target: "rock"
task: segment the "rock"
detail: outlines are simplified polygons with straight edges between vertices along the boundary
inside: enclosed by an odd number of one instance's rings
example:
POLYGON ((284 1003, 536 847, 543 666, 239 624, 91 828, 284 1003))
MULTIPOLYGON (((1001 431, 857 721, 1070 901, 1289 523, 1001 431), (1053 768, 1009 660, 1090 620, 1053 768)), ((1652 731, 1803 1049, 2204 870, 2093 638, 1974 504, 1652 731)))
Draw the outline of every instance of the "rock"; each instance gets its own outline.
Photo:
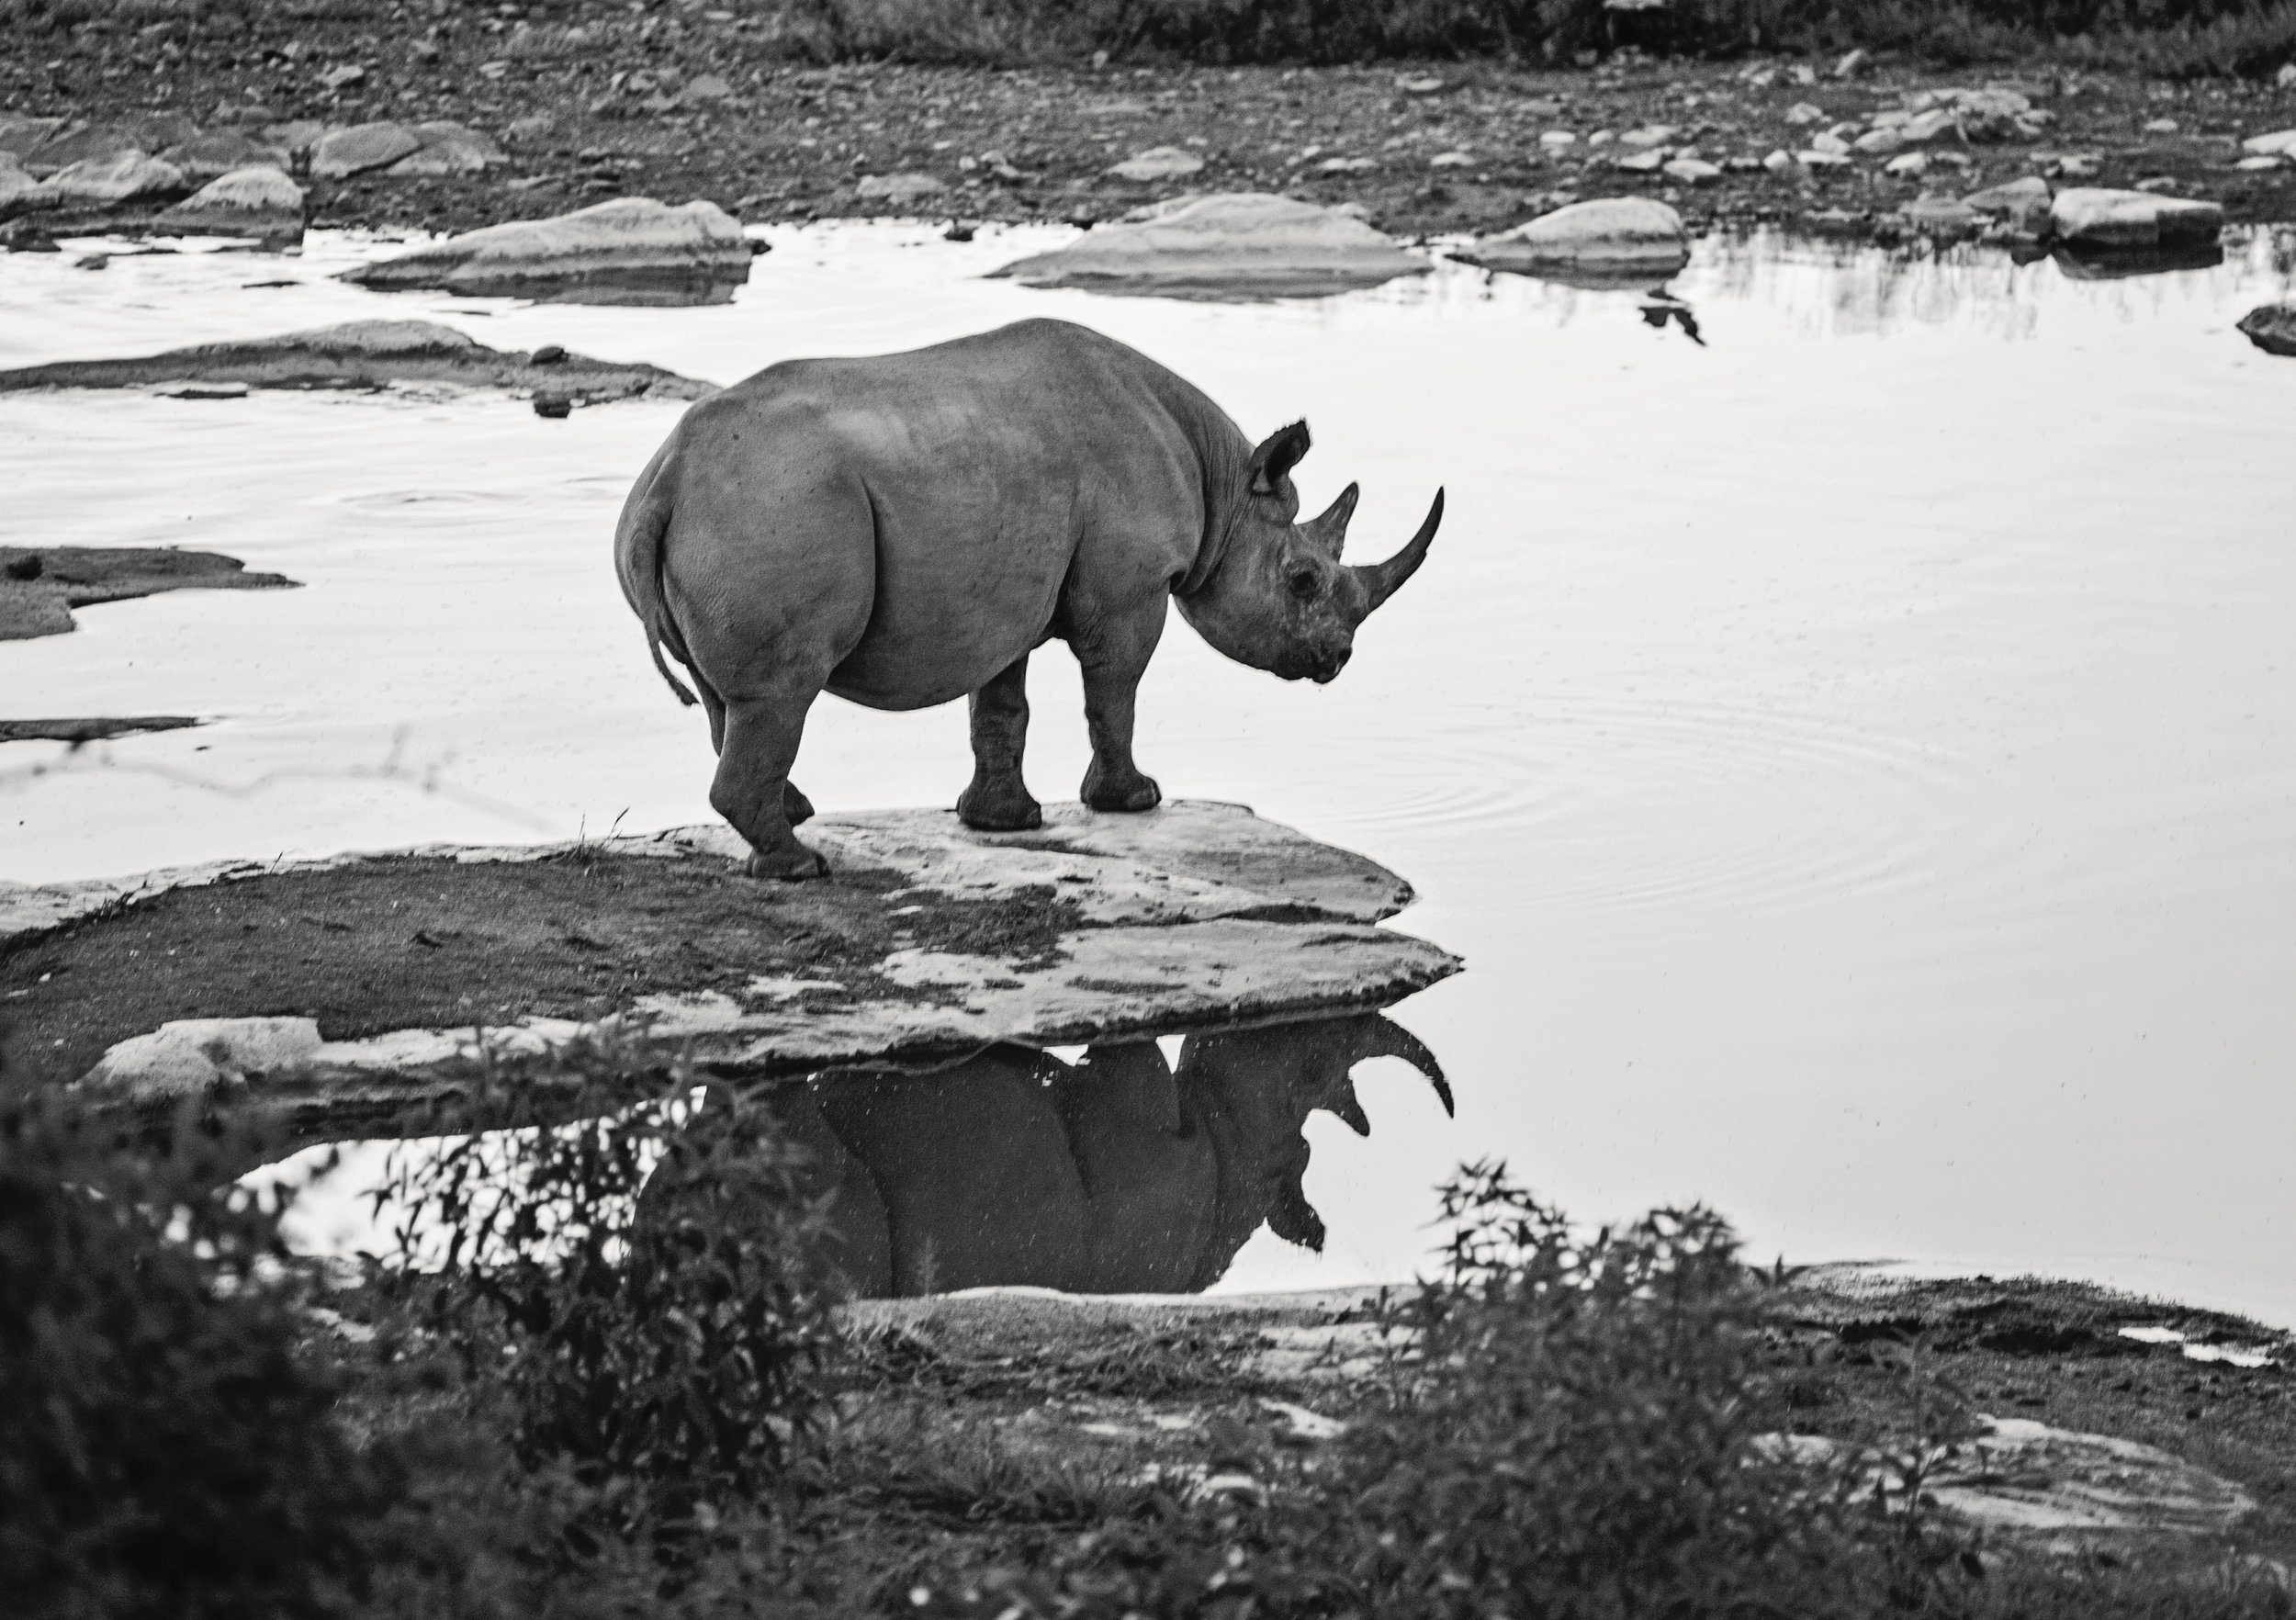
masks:
POLYGON ((1424 96, 1438 94, 1446 88, 1446 82, 1442 78, 1431 75, 1405 75, 1397 77, 1395 83, 1398 89, 1408 95, 1424 96))
POLYGON ((286 148, 293 163, 307 164, 315 144, 329 132, 327 126, 313 120, 290 120, 264 126, 261 130, 262 137, 286 148))
POLYGON ((153 397, 191 400, 239 399, 247 398, 251 390, 245 382, 232 381, 177 380, 158 384, 149 390, 153 397))
POLYGON ((1963 200, 1968 207, 2023 234, 2043 235, 2048 227, 2053 197, 2048 183, 2037 176, 2027 176, 1968 195, 1963 200))
POLYGON ((692 399, 716 392, 715 386, 646 365, 607 362, 560 351, 553 360, 493 349, 454 329, 427 321, 369 320, 251 341, 202 344, 142 357, 61 363, 0 371, 0 393, 51 388, 109 388, 185 380, 240 384, 257 388, 378 388, 399 382, 443 382, 517 389, 541 388, 589 403, 638 396, 692 399))
POLYGON ((258 589, 293 586, 295 582, 275 574, 247 573, 238 559, 214 553, 162 548, 0 547, 0 642, 64 633, 73 629, 71 609, 186 589, 258 589))
POLYGON ((181 171, 164 161, 129 151, 106 158, 88 159, 54 173, 17 197, 18 208, 62 210, 77 213, 155 205, 183 195, 187 188, 181 171))
POLYGON ((390 165, 422 147, 422 139, 404 125, 385 121, 328 130, 312 144, 310 163, 310 174, 319 178, 338 179, 390 165))
POLYGON ((2236 326, 2257 347, 2278 356, 2296 358, 2296 304, 2265 305, 2251 310, 2236 326))
POLYGON ((1202 157, 1183 148, 1162 146, 1143 151, 1107 170, 1109 174, 1129 181, 1146 182, 1183 177, 1200 172, 1206 165, 1202 157))
POLYGON ((1881 156, 1896 152, 1905 143, 1903 135, 1895 128, 1878 128, 1863 133, 1851 142, 1851 150, 1863 155, 1881 156))
POLYGON ((1072 286, 1089 289, 1187 298, 1312 297, 1372 286, 1401 276, 1424 274, 1428 265, 1364 222, 1340 210, 1264 194, 1218 194, 1154 205, 1059 250, 1017 261, 993 273, 1037 287, 1072 286))
POLYGON ((367 76, 365 67, 355 64, 342 64, 321 74, 321 84, 330 91, 337 91, 361 84, 367 76))
POLYGON ((1689 259, 1687 238, 1679 214, 1664 203, 1642 197, 1613 197, 1576 203, 1546 214, 1498 237, 1482 240, 1453 256, 1491 268, 1550 277, 1558 272, 1599 281, 1662 279, 1681 270, 1689 259))
POLYGON ((114 159, 129 153, 152 154, 192 139, 197 132, 196 126, 177 115, 158 114, 118 123, 73 125, 56 131, 22 157, 25 169, 43 177, 90 161, 114 159))
POLYGON ((708 105, 726 100, 734 95, 733 85, 722 76, 713 73, 703 73, 688 82, 680 94, 680 101, 688 106, 708 105))
POLYGON ((2275 85, 2281 89, 2296 88, 2296 62, 2291 62, 2281 66, 2275 77, 2275 85))
POLYGON ((0 218, 11 211, 11 205, 16 199, 35 187, 39 182, 19 165, 13 152, 0 151, 0 218))
POLYGON ((2242 142, 2243 150, 2249 154, 2280 158, 2296 163, 2296 128, 2250 137, 2242 142))
POLYGON ((868 175, 861 178, 856 188, 857 196, 865 200, 886 200, 898 206, 910 204, 946 190, 946 183, 935 175, 917 172, 906 172, 888 175, 868 175))
POLYGON ((64 126, 65 120, 60 118, 35 117, 17 114, 0 114, 0 152, 11 154, 20 162, 64 126))
POLYGON ((532 114, 514 119, 505 129, 505 139, 512 146, 530 148, 545 144, 557 130, 557 119, 548 114, 532 114))
POLYGON ((391 163, 387 172, 393 175, 450 175, 478 174, 508 162, 507 154, 490 138, 459 124, 439 121, 413 125, 411 132, 422 141, 422 147, 391 163))
POLYGON ((1821 121, 1825 116, 1823 109, 1813 104, 1803 102, 1793 105, 1784 116, 1789 126, 1799 128, 1821 121))
POLYGON ((1872 60, 1869 52, 1863 49, 1853 49, 1840 59, 1833 69, 1836 78, 1850 79, 1860 75, 1870 68, 1872 60))
POLYGON ((1902 144, 1910 145, 1925 144, 1942 139, 1959 139, 1963 131, 1955 113, 1951 108, 1935 108, 1913 116, 1895 128, 1902 144))
POLYGON ((1378 160, 1367 157, 1334 157, 1323 160, 1316 165, 1319 172, 1329 174, 1352 174, 1367 172, 1378 167, 1378 160))
POLYGON ((1431 167, 1443 168, 1471 166, 1473 159, 1470 153, 1462 150, 1454 150, 1435 154, 1429 161, 1431 167))
POLYGON ((1722 176, 1723 171, 1720 166, 1704 160, 1683 156, 1664 164, 1664 173, 1676 180, 1695 186, 1712 184, 1722 176))
POLYGON ((99 1098, 159 1108, 228 1081, 241 1102, 314 1133, 354 1117, 373 1136, 439 1097, 478 1043, 506 1053, 594 1030, 598 1002, 559 968, 568 906, 580 910, 585 953, 646 962, 624 1038, 691 1056, 721 1075, 795 1075, 872 1063, 936 1064, 1001 1041, 1039 1048, 1377 1008, 1458 971, 1455 957, 1379 924, 1412 897, 1394 873, 1230 805, 1176 801, 1142 816, 1097 816, 1076 805, 1049 805, 1038 832, 975 835, 945 810, 823 815, 807 825, 833 868, 871 881, 765 887, 739 877, 740 839, 717 824, 645 837, 567 845, 490 849, 450 847, 302 863, 230 862, 120 882, 0 887, 0 949, 52 974, 12 1002, 0 1060, 31 1084, 86 1080, 99 1098), (197 962, 203 939, 232 942, 228 971, 170 974, 163 986, 122 951, 119 935, 158 929, 197 962), (367 1037, 327 1040, 315 1016, 350 992, 367 1037), (472 996, 501 1015, 482 1032, 469 1023, 472 996), (799 933, 829 945, 793 953, 783 941, 799 933))
POLYGON ((2236 160, 2234 169, 2245 172, 2259 172, 2278 170, 2296 161, 2275 155, 2248 155, 2236 160))
POLYGON ((1636 173, 1654 173, 1668 161, 1669 149, 1660 148, 1633 153, 1617 159, 1615 166, 1619 169, 1636 173))
POLYGON ((1795 167, 1795 161, 1793 155, 1784 149, 1774 149, 1761 161, 1762 168, 1773 174, 1782 174, 1795 167))
POLYGON ((1811 150, 1832 156, 1845 156, 1851 150, 1849 143, 1840 137, 1829 132, 1824 132, 1814 137, 1810 144, 1811 150))
POLYGON ((1538 138, 1541 147, 1550 152, 1574 145, 1578 141, 1578 135, 1573 131, 1563 129, 1553 129, 1544 133, 1538 138))
POLYGON ((299 243, 305 224, 305 191, 276 166, 252 166, 226 173, 158 216, 157 226, 188 234, 252 237, 275 247, 299 243))
POLYGON ((1923 197, 1899 209, 1900 216, 1908 227, 1925 235, 1949 237, 1975 234, 1986 224, 1986 216, 1963 200, 1947 197, 1931 195, 1923 197))
POLYGON ((2077 248, 2144 249, 2217 242, 2223 223, 2223 209, 2213 203, 2164 197, 2135 191, 2077 187, 2057 193, 2051 208, 2050 222, 2057 240, 2077 248))
POLYGON ((1894 176, 1906 177, 1917 177, 1925 173, 1931 164, 1928 153, 1917 151, 1901 153, 1892 158, 1884 165, 1885 173, 1894 176))
POLYGON ((237 129, 206 132, 190 141, 168 149, 163 155, 181 171, 186 182, 198 186, 233 171, 260 167, 287 169, 292 158, 287 146, 257 138, 237 129))
POLYGON ((468 296, 509 296, 581 303, 656 304, 723 303, 748 279, 752 254, 737 222, 714 204, 701 200, 672 208, 648 197, 624 197, 550 219, 496 224, 343 273, 343 279, 377 290, 440 289, 468 296))
POLYGON ((2149 134, 2173 134, 2178 132, 2179 129, 2178 120, 2164 118, 2147 121, 2143 127, 2143 132, 2149 134))
POLYGON ((1650 125, 1626 131, 1617 137, 1620 144, 1638 148, 1651 148, 1662 146, 1671 141, 1679 132, 1676 126, 1650 125))
POLYGON ((1846 167, 1851 161, 1844 153, 1812 148, 1794 153, 1795 161, 1806 170, 1817 170, 1846 167))

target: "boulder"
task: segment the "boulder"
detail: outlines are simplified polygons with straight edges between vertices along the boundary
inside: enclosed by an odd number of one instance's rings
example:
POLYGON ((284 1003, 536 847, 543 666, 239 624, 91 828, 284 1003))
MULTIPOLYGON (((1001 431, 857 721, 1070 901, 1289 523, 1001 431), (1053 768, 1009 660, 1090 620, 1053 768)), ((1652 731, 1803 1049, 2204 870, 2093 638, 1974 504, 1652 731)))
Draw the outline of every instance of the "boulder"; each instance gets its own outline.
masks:
POLYGON ((325 132, 311 147, 310 172, 315 177, 337 179, 385 167, 421 149, 424 141, 405 126, 393 122, 374 122, 325 132))
POLYGON ((0 115, 0 152, 14 155, 19 162, 63 127, 65 120, 60 118, 46 118, 25 115, 0 115))
POLYGON ((2273 355, 2296 358, 2296 303, 2259 306, 2244 317, 2237 327, 2256 346, 2273 355))
POLYGON ((210 131, 168 149, 163 155, 181 171, 187 184, 200 186, 234 171, 261 167, 286 169, 290 163, 290 152, 285 145, 259 138, 238 129, 210 131))
POLYGON ((183 195, 188 189, 180 170, 167 162, 130 151, 79 163, 52 174, 19 198, 18 207, 86 212, 158 204, 183 195))
POLYGON ((710 202, 698 200, 675 208, 648 197, 624 197, 557 217, 490 226, 342 273, 343 279, 380 291, 438 289, 470 296, 509 296, 568 302, 619 304, 692 304, 726 302, 749 274, 752 250, 737 221, 710 202))
POLYGON ((1576 203, 1546 214, 1498 237, 1481 240, 1454 257, 1491 268, 1550 277, 1559 272, 1571 277, 1607 281, 1639 281, 1669 277, 1688 264, 1689 247, 1681 217, 1673 208, 1655 199, 1615 197, 1576 203))
POLYGON ((857 196, 862 199, 888 201, 897 206, 907 205, 946 190, 945 182, 929 174, 908 172, 886 175, 866 175, 857 185, 857 196))
POLYGON ((2010 229, 2025 234, 2041 235, 2047 230, 2054 198, 2047 182, 2037 176, 2027 176, 1970 194, 1962 199, 1966 206, 2010 229))
POLYGON ((2222 207, 2213 203, 2166 197, 2140 191, 2076 186, 2056 194, 2050 211, 2051 229, 2059 241, 2077 249, 2142 250, 2216 242, 2225 219, 2222 207))
POLYGON ((688 106, 701 106, 725 101, 734 95, 734 88, 727 80, 715 73, 703 73, 688 82, 680 93, 679 100, 688 106))
POLYGON ((1400 276, 1424 274, 1430 266, 1360 219, 1338 209, 1266 194, 1234 193, 1171 199, 1096 230, 1066 247, 1014 262, 993 273, 1037 287, 1075 287, 1092 290, 1205 298, 1323 296, 1380 284, 1400 276))
POLYGON ((1458 972, 1460 963, 1437 947, 1378 924, 1411 902, 1410 885, 1374 863, 1227 804, 1175 801, 1143 816, 1097 816, 1078 805, 1046 805, 1041 830, 984 836, 943 810, 822 815, 807 824, 834 874, 818 884, 760 886, 737 875, 747 847, 722 825, 555 847, 422 849, 297 863, 231 862, 123 881, 0 887, 0 943, 30 992, 11 1001, 0 1061, 28 1084, 87 1081, 95 1099, 158 1109, 220 1086, 295 1129, 381 1136, 450 1090, 478 1048, 509 1054, 603 1031, 589 970, 602 959, 625 965, 631 996, 619 1037, 665 1053, 681 1051, 722 1075, 800 1075, 870 1063, 942 1064, 1001 1041, 1041 1048, 1374 1009, 1458 972), (130 938, 148 958, 173 948, 170 974, 154 976, 124 949, 130 938))
POLYGON ((439 121, 413 125, 412 131, 424 144, 389 165, 388 173, 393 175, 455 175, 477 174, 508 162, 507 155, 494 141, 481 133, 456 123, 439 121))
POLYGON ((1143 151, 1106 170, 1110 175, 1134 182, 1149 182, 1183 177, 1199 173, 1205 167, 1205 160, 1199 154, 1179 147, 1161 146, 1143 151))
POLYGON ((0 371, 0 393, 41 388, 110 388, 186 381, 272 388, 377 388, 398 382, 455 383, 467 386, 549 390, 559 397, 588 404, 644 395, 692 400, 717 391, 715 386, 647 365, 596 360, 547 344, 531 354, 496 350, 451 327, 420 321, 368 320, 248 341, 202 344, 141 357, 57 363, 0 371))
POLYGON ((241 168, 220 175, 158 217, 158 226, 187 234, 251 237, 275 247, 299 243, 305 221, 305 191, 279 168, 266 165, 241 168))
POLYGON ((2296 128, 2251 137, 2243 141, 2243 151, 2253 155, 2273 157, 2296 163, 2296 128))
POLYGON ((116 158, 128 153, 152 154, 191 139, 197 134, 197 127, 179 116, 161 114, 117 123, 84 124, 62 128, 23 156, 23 167, 37 175, 47 176, 86 162, 116 158))

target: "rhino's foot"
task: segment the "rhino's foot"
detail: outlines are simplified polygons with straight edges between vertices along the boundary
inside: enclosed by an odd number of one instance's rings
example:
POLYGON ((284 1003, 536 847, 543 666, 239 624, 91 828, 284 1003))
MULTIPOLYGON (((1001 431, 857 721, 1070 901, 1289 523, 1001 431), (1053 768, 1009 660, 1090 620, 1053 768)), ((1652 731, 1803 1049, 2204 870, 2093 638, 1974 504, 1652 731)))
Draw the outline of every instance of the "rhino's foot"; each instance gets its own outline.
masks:
POLYGON ((786 847, 771 851, 753 850, 746 863, 747 874, 755 878, 793 882, 827 878, 829 874, 828 863, 822 855, 793 840, 786 847))
POLYGON ((1081 795, 1085 804, 1097 812, 1140 813, 1154 808, 1161 802, 1161 791, 1157 782, 1134 769, 1127 774, 1102 773, 1097 764, 1086 777, 1081 795))
POLYGON ((985 783, 977 779, 961 795, 956 807, 961 822, 973 829, 988 832, 1015 832, 1039 828, 1042 822, 1041 805, 1019 782, 985 783))
POLYGON ((782 804, 785 818, 793 827, 813 817, 816 812, 810 801, 793 783, 784 781, 782 792, 782 804))

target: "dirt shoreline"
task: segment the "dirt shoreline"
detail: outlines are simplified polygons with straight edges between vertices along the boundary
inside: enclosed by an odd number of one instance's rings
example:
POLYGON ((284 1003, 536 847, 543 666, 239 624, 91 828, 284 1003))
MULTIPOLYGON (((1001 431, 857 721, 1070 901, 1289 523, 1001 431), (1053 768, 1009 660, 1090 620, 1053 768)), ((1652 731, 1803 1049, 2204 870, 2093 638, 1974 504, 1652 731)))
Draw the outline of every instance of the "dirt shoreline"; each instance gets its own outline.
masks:
POLYGON ((751 222, 896 214, 965 220, 1102 219, 1182 191, 1261 190, 1363 207, 1376 224, 1402 237, 1503 230, 1567 199, 1644 194, 1674 202, 1695 230, 1775 222, 1889 241, 1896 210, 1928 192, 1960 195, 2032 173, 2070 184, 2150 187, 2222 203, 2231 223, 2296 220, 2296 164, 2240 170, 2241 138, 2296 125, 2296 84, 2167 81, 2049 66, 1947 71, 1886 57, 1846 78, 1833 65, 1778 58, 1715 62, 1616 57, 1590 69, 1533 70, 1493 62, 1397 63, 1328 68, 1052 67, 999 70, 859 63, 811 69, 779 61, 737 15, 689 8, 654 14, 561 7, 548 23, 443 16, 411 40, 375 33, 373 20, 264 17, 210 39, 179 22, 132 33, 86 28, 0 60, 0 118, 41 116, 103 124, 170 114, 204 129, 460 120, 501 141, 509 162, 478 174, 309 178, 313 225, 443 231, 552 214, 616 195, 712 199, 751 222), (1930 88, 2010 84, 2043 116, 2000 140, 1932 141, 1927 174, 1889 175, 1878 152, 1828 168, 1762 169, 1761 160, 1930 88), (1699 185, 1616 166, 1636 150, 1616 137, 1657 125, 1721 171, 1699 185), (1128 181, 1107 171, 1142 151, 1168 145, 1205 160, 1200 172, 1157 181, 1128 181), (940 188, 863 196, 863 180, 927 175, 940 188))

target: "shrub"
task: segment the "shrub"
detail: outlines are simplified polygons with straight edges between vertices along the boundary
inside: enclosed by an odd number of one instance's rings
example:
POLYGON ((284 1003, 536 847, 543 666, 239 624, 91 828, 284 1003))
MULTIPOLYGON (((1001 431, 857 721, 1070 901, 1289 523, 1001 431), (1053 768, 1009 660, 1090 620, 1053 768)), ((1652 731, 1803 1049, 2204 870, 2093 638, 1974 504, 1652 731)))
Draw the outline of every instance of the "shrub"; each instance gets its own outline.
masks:
POLYGON ((822 1209, 803 1177, 807 1155, 786 1141, 765 1102, 727 1085, 703 1089, 683 1064, 645 1074, 611 1041, 577 1042, 532 1063, 489 1062, 479 1087, 490 1119, 547 1119, 399 1153, 378 1198, 400 1206, 397 1282, 464 1361, 473 1391, 499 1383, 508 1400, 513 1452, 528 1470, 563 1464, 591 1491, 611 1530, 669 1532, 715 1518, 715 1503, 774 1491, 816 1434, 822 1404, 817 1376, 834 1343, 835 1275, 824 1261, 822 1209))
POLYGON ((114 1620, 319 1615, 341 1611, 366 1588, 368 1559, 358 1529, 391 1500, 396 1479, 386 1460, 356 1450, 332 1420, 334 1389, 293 1355, 298 1327, 276 1225, 280 1207, 231 1184, 246 1143, 181 1122, 159 1149, 125 1152, 101 1126, 51 1108, 17 1104, 0 1113, 0 1589, 10 1614, 114 1620))

